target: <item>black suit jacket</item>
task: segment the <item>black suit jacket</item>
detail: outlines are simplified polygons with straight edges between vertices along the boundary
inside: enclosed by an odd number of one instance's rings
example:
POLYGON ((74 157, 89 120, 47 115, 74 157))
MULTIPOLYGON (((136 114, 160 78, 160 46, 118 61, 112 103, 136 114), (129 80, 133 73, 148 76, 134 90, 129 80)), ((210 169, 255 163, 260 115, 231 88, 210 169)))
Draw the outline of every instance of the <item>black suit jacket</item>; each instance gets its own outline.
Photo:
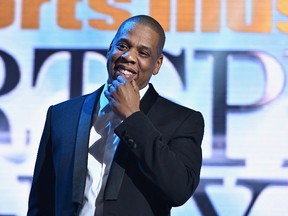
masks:
MULTIPOLYGON (((133 114, 123 121, 114 131, 121 139, 114 157, 104 194, 104 215, 135 216, 170 215, 171 207, 181 205, 189 199, 198 185, 202 159, 201 146, 204 128, 204 122, 201 113, 178 105, 158 95, 151 84, 140 103, 140 111, 133 114)), ((103 87, 91 94, 67 101, 49 108, 38 152, 29 200, 28 215, 57 215, 61 216, 72 215, 77 215, 82 206, 84 193, 87 168, 88 145, 93 113, 102 91, 103 87)))

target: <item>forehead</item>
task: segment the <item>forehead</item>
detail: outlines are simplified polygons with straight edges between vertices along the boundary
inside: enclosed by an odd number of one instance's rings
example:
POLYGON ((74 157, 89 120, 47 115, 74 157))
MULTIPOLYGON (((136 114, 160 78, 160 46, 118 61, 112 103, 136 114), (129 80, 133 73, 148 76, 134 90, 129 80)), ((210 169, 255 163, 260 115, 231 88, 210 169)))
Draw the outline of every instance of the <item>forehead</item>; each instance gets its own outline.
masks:
POLYGON ((127 22, 120 28, 115 37, 116 41, 118 41, 122 39, 135 40, 140 41, 143 43, 144 42, 148 45, 153 46, 158 44, 159 40, 159 34, 154 30, 150 27, 146 25, 140 23, 132 22, 127 22))

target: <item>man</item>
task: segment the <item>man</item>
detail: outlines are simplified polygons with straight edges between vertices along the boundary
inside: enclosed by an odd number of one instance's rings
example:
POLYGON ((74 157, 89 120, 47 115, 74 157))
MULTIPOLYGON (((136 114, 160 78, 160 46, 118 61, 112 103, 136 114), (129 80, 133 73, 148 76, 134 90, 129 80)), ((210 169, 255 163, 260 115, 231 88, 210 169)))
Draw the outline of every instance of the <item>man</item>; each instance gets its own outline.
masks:
POLYGON ((202 159, 201 144, 203 136, 204 122, 200 113, 173 103, 158 95, 152 85, 148 83, 152 75, 156 75, 159 71, 163 60, 162 50, 165 42, 165 34, 158 22, 149 16, 139 15, 126 20, 119 28, 113 40, 107 53, 108 82, 94 93, 64 102, 49 108, 45 125, 39 148, 29 200, 28 215, 94 215, 147 216, 154 215, 158 216, 169 215, 172 207, 181 205, 189 199, 198 185, 202 159))

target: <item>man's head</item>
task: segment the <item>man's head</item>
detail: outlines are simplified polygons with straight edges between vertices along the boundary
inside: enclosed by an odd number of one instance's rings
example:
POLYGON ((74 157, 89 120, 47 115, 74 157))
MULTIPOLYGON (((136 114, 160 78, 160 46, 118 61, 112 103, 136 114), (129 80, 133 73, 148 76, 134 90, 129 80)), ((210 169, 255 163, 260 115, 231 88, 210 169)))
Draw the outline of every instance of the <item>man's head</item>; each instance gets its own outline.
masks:
POLYGON ((109 78, 109 82, 111 83, 113 79, 120 75, 129 81, 134 79, 140 90, 145 87, 149 81, 152 75, 156 75, 161 67, 163 59, 162 51, 165 43, 165 34, 163 29, 159 23, 151 17, 144 15, 138 15, 130 18, 123 22, 119 28, 111 44, 107 54, 107 67, 109 78))

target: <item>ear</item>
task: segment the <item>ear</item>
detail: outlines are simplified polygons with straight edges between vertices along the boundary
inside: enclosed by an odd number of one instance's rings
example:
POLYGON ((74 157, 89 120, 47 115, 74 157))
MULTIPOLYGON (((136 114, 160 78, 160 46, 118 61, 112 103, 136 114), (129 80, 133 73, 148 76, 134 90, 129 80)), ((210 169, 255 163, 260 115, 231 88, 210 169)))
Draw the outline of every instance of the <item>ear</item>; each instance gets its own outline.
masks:
POLYGON ((159 71, 161 67, 163 60, 163 54, 161 54, 158 58, 156 62, 156 64, 152 74, 154 75, 158 74, 159 71))

